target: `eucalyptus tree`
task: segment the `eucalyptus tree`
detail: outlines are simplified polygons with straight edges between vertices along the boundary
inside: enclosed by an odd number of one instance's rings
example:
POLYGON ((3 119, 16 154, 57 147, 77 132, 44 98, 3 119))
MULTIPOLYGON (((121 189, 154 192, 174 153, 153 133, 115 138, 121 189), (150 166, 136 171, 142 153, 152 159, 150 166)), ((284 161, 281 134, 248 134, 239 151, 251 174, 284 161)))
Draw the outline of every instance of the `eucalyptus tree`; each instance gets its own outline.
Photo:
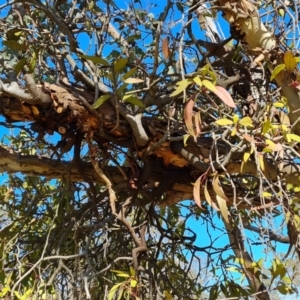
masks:
POLYGON ((273 299, 280 294, 297 296, 298 269, 296 261, 300 258, 299 235, 299 198, 300 87, 298 70, 299 56, 299 1, 252 1, 248 0, 194 1, 101 1, 61 0, 53 1, 21 0, 1 4, 0 105, 1 124, 0 167, 2 174, 0 201, 0 298, 6 299, 273 299), (282 253, 283 244, 287 245, 287 253, 282 253))

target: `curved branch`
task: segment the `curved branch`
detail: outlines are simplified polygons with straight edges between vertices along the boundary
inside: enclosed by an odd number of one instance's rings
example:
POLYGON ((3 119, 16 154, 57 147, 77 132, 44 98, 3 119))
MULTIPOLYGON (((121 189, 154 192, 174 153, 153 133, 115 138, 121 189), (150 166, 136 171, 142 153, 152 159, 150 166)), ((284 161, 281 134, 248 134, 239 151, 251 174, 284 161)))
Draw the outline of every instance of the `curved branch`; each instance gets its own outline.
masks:
POLYGON ((26 87, 32 97, 33 98, 29 101, 24 101, 30 104, 37 105, 46 106, 51 104, 52 102, 51 98, 48 94, 44 93, 41 89, 37 87, 35 82, 33 78, 30 74, 26 74, 24 77, 26 83, 26 87))
POLYGON ((277 241, 281 243, 285 243, 290 244, 290 238, 287 236, 280 235, 269 229, 263 228, 258 228, 254 226, 250 225, 244 225, 244 228, 257 233, 262 234, 269 237, 272 240, 277 241))
MULTIPOLYGON (((2 95, 4 93, 9 95, 10 96, 17 98, 30 104, 31 102, 35 102, 34 101, 31 95, 24 92, 24 90, 20 89, 19 85, 17 83, 13 82, 8 84, 7 83, 3 83, 0 79, 0 91, 2 95)), ((34 104, 36 103, 31 103, 34 104)))

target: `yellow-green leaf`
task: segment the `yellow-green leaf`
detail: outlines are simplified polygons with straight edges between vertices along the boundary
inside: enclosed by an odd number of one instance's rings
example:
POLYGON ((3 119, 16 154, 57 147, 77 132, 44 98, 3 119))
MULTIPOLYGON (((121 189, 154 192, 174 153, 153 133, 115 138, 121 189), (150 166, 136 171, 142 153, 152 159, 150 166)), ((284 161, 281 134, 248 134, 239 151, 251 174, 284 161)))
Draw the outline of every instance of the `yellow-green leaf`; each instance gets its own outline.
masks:
POLYGON ((246 162, 247 162, 250 157, 250 153, 249 152, 245 152, 243 156, 243 161, 246 162))
POLYGON ((281 151, 283 149, 281 144, 279 143, 275 143, 271 140, 267 139, 266 142, 267 145, 269 145, 265 148, 264 148, 262 152, 266 152, 281 151))
POLYGON ((272 128, 273 130, 273 127, 269 119, 267 120, 266 120, 263 126, 262 132, 263 134, 264 135, 270 131, 272 128))
POLYGON ((209 64, 207 64, 203 67, 202 67, 200 71, 203 76, 204 76, 209 72, 209 68, 210 68, 209 64))
POLYGON ((272 72, 270 80, 272 81, 284 68, 285 70, 286 65, 285 67, 285 64, 278 64, 280 65, 276 66, 272 72))
POLYGON ((130 274, 133 276, 137 275, 136 274, 134 269, 131 265, 130 268, 130 274))
POLYGON ((121 277, 125 277, 126 278, 131 277, 127 274, 123 273, 117 273, 116 276, 121 277))
POLYGON ((114 296, 118 289, 123 283, 124 282, 120 283, 119 283, 113 286, 109 292, 108 296, 108 300, 112 300, 114 297, 114 296))
POLYGON ((173 300, 173 298, 171 294, 167 291, 165 289, 164 294, 165 300, 173 300))
POLYGON ((178 82, 177 85, 176 89, 175 90, 170 96, 173 97, 183 92, 188 86, 189 85, 192 83, 192 80, 188 79, 184 79, 184 80, 178 82))
POLYGON ((287 137, 287 141, 290 142, 292 140, 300 143, 300 136, 299 136, 295 134, 287 134, 286 137, 287 137))
POLYGON ((238 123, 239 117, 236 113, 233 117, 233 123, 236 124, 238 123))
POLYGON ((130 281, 130 285, 133 289, 134 288, 137 286, 138 282, 136 279, 131 279, 130 281))
POLYGON ((95 109, 99 107, 107 100, 112 96, 110 95, 103 95, 99 97, 93 105, 93 109, 94 107, 95 109))
POLYGON ((214 84, 211 82, 205 79, 202 81, 203 86, 204 86, 209 90, 213 92, 216 92, 216 88, 214 84))
POLYGON ((245 126, 249 127, 253 127, 252 119, 249 117, 246 117, 242 118, 240 121, 239 119, 239 124, 245 126))
POLYGON ((284 17, 285 13, 285 10, 282 8, 281 7, 278 11, 279 15, 282 17, 284 17))
POLYGON ((274 104, 273 102, 273 106, 277 108, 281 108, 285 106, 283 103, 279 102, 275 102, 274 104))
POLYGON ((15 296, 19 299, 21 299, 21 296, 19 292, 18 291, 14 291, 15 296))
POLYGON ((92 56, 84 55, 79 54, 79 58, 80 56, 81 58, 89 60, 95 63, 102 64, 100 65, 108 66, 110 65, 107 61, 102 58, 96 56, 92 56))
POLYGON ((289 51, 284 54, 284 60, 285 66, 288 72, 292 72, 295 69, 296 65, 296 60, 293 53, 290 51, 289 51))
POLYGON ((92 0, 90 3, 89 1, 88 8, 90 10, 92 10, 94 6, 94 2, 92 0))
POLYGON ((263 155, 259 154, 258 157, 259 164, 262 171, 265 171, 265 164, 263 155))
POLYGON ((195 76, 197 77, 193 78, 193 80, 198 86, 202 87, 202 82, 199 76, 195 76))
POLYGON ((211 71, 208 72, 212 80, 212 82, 215 86, 217 79, 215 72, 211 71))
POLYGON ((116 270, 111 270, 109 271, 117 274, 124 274, 128 276, 126 277, 130 277, 129 274, 125 273, 124 271, 116 270))
POLYGON ((263 197, 265 197, 267 198, 272 197, 272 194, 268 192, 263 192, 262 196, 263 194, 263 197))
POLYGON ((237 129, 238 128, 234 127, 231 132, 231 135, 232 137, 236 135, 237 131, 237 129))
POLYGON ((183 137, 183 141, 185 148, 187 145, 187 141, 190 136, 190 134, 185 134, 183 137))
POLYGON ((9 286, 4 286, 6 287, 3 287, 0 293, 0 297, 2 297, 6 295, 10 290, 9 286))
POLYGON ((225 119, 220 119, 214 122, 218 125, 221 126, 223 126, 232 125, 233 123, 233 121, 228 119, 223 118, 225 119))

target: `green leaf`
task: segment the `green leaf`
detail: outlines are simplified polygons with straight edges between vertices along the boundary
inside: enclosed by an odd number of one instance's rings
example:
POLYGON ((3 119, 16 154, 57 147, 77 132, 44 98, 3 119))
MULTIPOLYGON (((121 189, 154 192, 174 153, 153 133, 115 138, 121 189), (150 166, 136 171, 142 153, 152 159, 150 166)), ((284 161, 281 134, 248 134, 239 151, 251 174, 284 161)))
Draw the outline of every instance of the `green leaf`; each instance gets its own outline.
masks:
POLYGON ((103 95, 101 96, 100 96, 92 106, 93 108, 97 109, 99 107, 107 100, 112 96, 110 95, 103 95))
POLYGON ((33 51, 29 64, 28 73, 34 73, 36 66, 37 62, 38 52, 36 49, 35 51, 33 51))
POLYGON ((114 69, 115 73, 118 73, 124 69, 128 61, 128 59, 126 58, 121 58, 117 60, 114 65, 114 69))
POLYGON ((286 295, 289 293, 290 287, 288 287, 288 286, 284 284, 281 284, 277 286, 277 289, 281 294, 286 295))
POLYGON ((221 126, 223 126, 232 125, 233 123, 234 122, 228 119, 222 118, 224 119, 220 119, 214 122, 218 125, 221 126))
POLYGON ((279 64, 279 65, 275 67, 271 75, 271 76, 270 80, 272 81, 281 71, 285 69, 286 65, 285 67, 285 64, 279 64))
POLYGON ((144 107, 144 105, 137 97, 129 95, 125 95, 122 100, 129 103, 140 107, 144 107))
POLYGON ((125 83, 124 84, 120 86, 117 90, 117 95, 120 96, 122 95, 124 91, 128 86, 130 84, 125 83))
POLYGON ((15 41, 19 40, 20 36, 25 33, 27 32, 21 30, 18 28, 11 28, 13 29, 9 29, 6 33, 6 36, 7 40, 15 40, 15 41))
POLYGON ((14 40, 6 40, 8 41, 3 41, 2 44, 13 50, 20 50, 25 51, 27 50, 27 46, 24 44, 19 44, 18 41, 14 40))
POLYGON ((27 58, 25 58, 21 59, 15 66, 14 69, 16 74, 18 75, 25 65, 27 61, 27 58))
POLYGON ((86 59, 98 64, 100 64, 106 66, 110 66, 110 64, 105 60, 101 58, 96 56, 92 56, 84 55, 79 54, 78 56, 84 59, 86 59))
POLYGON ((128 78, 129 78, 136 72, 137 68, 135 67, 131 69, 122 76, 122 78, 124 81, 128 78))

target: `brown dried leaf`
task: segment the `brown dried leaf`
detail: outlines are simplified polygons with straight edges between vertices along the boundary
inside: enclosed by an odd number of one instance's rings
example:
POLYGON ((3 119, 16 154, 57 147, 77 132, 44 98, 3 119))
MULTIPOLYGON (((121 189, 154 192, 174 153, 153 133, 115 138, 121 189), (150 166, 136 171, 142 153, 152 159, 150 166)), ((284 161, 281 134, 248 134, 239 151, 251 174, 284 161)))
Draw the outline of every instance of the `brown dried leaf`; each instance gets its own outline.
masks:
POLYGON ((225 200, 217 195, 216 197, 221 214, 224 219, 228 224, 229 222, 229 217, 228 219, 229 213, 227 205, 226 200, 225 200))
POLYGON ((184 111, 184 119, 186 127, 190 135, 195 136, 195 132, 193 126, 193 114, 194 100, 191 98, 192 99, 188 100, 185 106, 184 111))
POLYGON ((245 140, 251 143, 251 142, 255 142, 255 139, 251 136, 247 134, 244 134, 243 137, 245 140))
POLYGON ((195 131, 196 136, 199 136, 201 132, 201 126, 202 124, 200 111, 198 112, 194 115, 194 119, 195 131))
POLYGON ((204 208, 201 205, 200 193, 201 191, 201 183, 203 179, 203 175, 201 175, 196 181, 194 185, 193 192, 193 196, 196 203, 202 210, 204 208))
POLYGON ((227 201, 228 201, 228 199, 223 190, 220 183, 219 179, 219 175, 217 173, 213 179, 212 184, 212 185, 215 192, 219 197, 227 201))
POLYGON ((165 59, 169 59, 171 55, 171 51, 169 47, 169 40, 168 38, 164 38, 162 41, 162 51, 165 59))
POLYGON ((236 107, 236 103, 235 105, 234 101, 231 96, 227 90, 220 86, 215 86, 216 89, 213 91, 211 92, 213 92, 228 106, 234 108, 236 107))
POLYGON ((207 181, 206 181, 204 189, 204 193, 205 199, 211 207, 212 207, 217 211, 219 211, 220 210, 212 200, 210 195, 209 194, 207 187, 207 181))

